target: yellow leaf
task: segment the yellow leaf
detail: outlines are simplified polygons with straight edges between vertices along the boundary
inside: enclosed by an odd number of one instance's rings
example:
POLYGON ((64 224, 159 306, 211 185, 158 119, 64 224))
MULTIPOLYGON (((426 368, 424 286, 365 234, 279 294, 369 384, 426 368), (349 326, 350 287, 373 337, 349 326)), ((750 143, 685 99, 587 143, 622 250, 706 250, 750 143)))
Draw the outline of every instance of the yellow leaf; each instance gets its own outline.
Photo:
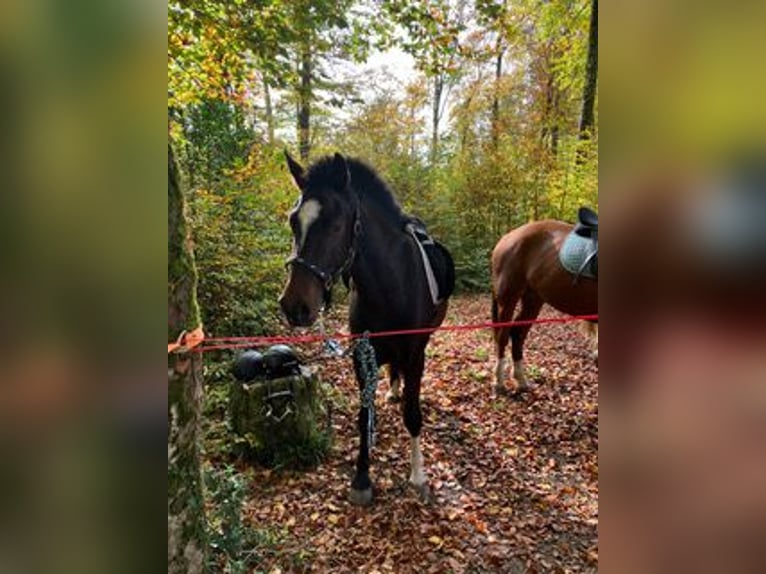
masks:
POLYGON ((428 541, 433 544, 437 546, 441 546, 444 542, 443 539, 438 536, 434 535, 429 538, 428 541))
POLYGON ((339 516, 335 514, 330 514, 328 517, 328 521, 332 524, 334 525, 338 523, 339 519, 339 516))

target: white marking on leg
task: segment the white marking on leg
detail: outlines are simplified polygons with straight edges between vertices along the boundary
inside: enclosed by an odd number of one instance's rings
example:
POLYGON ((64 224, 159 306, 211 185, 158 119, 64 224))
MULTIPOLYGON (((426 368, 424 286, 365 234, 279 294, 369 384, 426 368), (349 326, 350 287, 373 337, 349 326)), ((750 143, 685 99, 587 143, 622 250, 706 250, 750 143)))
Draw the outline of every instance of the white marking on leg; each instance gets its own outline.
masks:
POLYGON ((423 458, 420 446, 420 436, 415 437, 411 437, 411 472, 409 480, 412 485, 421 486, 426 483, 426 478, 423 467, 423 458))
POLYGON ((591 347, 591 354, 594 359, 598 360, 598 324, 586 321, 582 323, 582 330, 585 335, 588 339, 591 347))
POLYGON ((525 373, 523 361, 524 360, 514 361, 514 370, 513 375, 514 379, 518 382, 520 388, 525 389, 529 387, 529 383, 525 373))
POLYGON ((596 323, 594 326, 594 334, 593 338, 594 344, 594 351, 593 353, 596 360, 598 359, 598 326, 596 323))
POLYGON ((505 386, 505 378, 506 358, 501 358, 497 360, 495 369, 496 385, 495 385, 497 389, 504 388, 505 386))
POLYGON ((390 388, 386 395, 386 400, 389 402, 397 402, 400 398, 400 378, 396 378, 390 381, 390 388))
POLYGON ((301 233, 298 246, 300 249, 305 241, 309 228, 319 217, 322 205, 315 199, 311 199, 303 202, 298 208, 298 218, 300 225, 301 233))

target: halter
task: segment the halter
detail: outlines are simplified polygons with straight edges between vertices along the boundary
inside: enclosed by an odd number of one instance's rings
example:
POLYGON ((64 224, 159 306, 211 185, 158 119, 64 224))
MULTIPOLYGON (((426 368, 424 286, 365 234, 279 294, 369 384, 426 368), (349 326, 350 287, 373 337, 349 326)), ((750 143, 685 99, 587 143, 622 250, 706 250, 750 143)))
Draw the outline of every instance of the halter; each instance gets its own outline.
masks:
POLYGON ((318 279, 323 288, 323 299, 325 306, 329 307, 331 290, 337 278, 347 272, 352 265, 355 258, 358 238, 361 234, 362 228, 360 214, 359 202, 358 200, 354 216, 353 233, 352 239, 344 262, 334 271, 330 272, 296 254, 288 259, 285 264, 286 267, 297 265, 302 267, 307 270, 318 279))

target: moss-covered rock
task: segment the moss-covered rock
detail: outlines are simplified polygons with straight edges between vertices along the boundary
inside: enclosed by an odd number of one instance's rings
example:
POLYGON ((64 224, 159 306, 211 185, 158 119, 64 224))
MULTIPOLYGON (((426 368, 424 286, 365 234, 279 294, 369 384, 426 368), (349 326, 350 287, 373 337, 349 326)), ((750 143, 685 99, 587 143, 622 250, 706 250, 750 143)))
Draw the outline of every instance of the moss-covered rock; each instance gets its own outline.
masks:
POLYGON ((321 383, 317 375, 306 367, 300 367, 300 374, 270 380, 262 378, 247 382, 234 381, 230 386, 229 405, 229 414, 231 426, 236 436, 236 452, 246 458, 267 466, 302 468, 316 465, 328 452, 331 442, 330 406, 321 396, 321 383))

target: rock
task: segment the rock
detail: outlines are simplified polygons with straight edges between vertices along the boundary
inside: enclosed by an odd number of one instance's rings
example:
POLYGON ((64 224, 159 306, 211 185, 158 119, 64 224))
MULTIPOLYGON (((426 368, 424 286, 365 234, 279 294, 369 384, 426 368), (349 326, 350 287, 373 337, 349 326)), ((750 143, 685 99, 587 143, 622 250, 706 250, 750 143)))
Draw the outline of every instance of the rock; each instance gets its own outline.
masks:
POLYGON ((293 467, 304 467, 316 465, 329 450, 331 440, 330 407, 321 397, 320 381, 317 375, 308 368, 300 366, 297 374, 273 379, 261 378, 246 382, 236 381, 230 386, 229 413, 231 427, 237 438, 237 452, 247 458, 268 466, 293 467))

